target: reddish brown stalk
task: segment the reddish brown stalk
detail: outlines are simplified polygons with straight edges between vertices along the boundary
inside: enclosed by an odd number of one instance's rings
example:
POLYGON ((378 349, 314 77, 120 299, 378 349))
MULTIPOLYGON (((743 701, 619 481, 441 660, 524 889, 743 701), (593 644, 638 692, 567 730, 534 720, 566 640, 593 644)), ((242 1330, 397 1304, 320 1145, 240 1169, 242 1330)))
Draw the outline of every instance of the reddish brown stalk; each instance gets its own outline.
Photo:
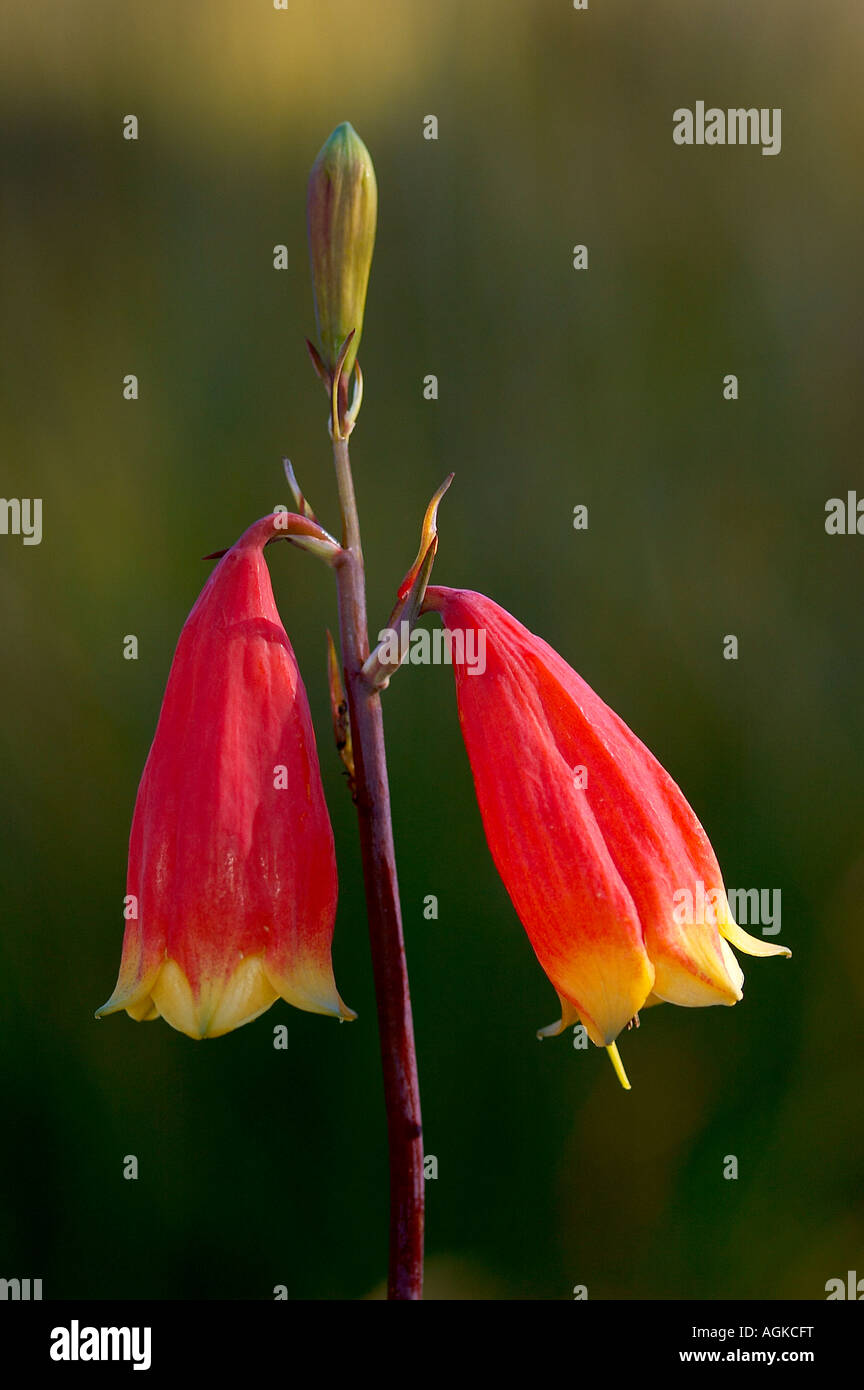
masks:
POLYGON ((344 551, 336 568, 342 653, 354 756, 356 799, 378 1016, 390 1158, 390 1244, 388 1298, 414 1301, 422 1297, 424 1209, 422 1126, 411 1006, 396 869, 380 694, 370 688, 361 668, 369 653, 364 566, 347 439, 334 437, 334 455, 344 527, 344 551))

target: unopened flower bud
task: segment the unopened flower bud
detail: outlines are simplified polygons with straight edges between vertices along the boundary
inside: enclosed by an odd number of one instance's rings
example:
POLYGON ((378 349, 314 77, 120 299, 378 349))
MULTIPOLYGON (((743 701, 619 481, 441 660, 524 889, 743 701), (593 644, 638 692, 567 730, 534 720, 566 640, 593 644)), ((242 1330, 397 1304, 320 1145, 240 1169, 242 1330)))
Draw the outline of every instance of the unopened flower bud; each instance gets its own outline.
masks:
POLYGON ((307 224, 319 343, 326 368, 333 372, 344 340, 354 329, 354 335, 344 363, 344 379, 347 383, 354 365, 361 334, 369 275, 375 238, 377 207, 377 187, 373 164, 367 148, 347 121, 336 127, 318 155, 310 174, 307 203, 307 224))

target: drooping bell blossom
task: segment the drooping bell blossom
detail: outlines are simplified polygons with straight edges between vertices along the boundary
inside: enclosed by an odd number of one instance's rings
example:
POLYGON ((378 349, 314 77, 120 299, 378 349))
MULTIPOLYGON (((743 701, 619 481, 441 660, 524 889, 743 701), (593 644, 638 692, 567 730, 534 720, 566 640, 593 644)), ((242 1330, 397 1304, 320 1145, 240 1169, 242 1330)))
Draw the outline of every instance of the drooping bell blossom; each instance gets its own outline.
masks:
POLYGON ((346 1019, 355 1017, 338 995, 332 970, 331 947, 337 900, 337 874, 332 831, 324 797, 309 706, 297 662, 276 608, 263 548, 267 540, 300 532, 315 546, 326 533, 305 519, 280 512, 253 525, 215 566, 183 629, 172 664, 156 732, 138 790, 129 846, 125 935, 117 986, 96 1017, 125 1009, 134 1020, 163 1019, 192 1038, 217 1037, 257 1017, 279 997, 301 1009, 346 1019))
POLYGON ((688 1007, 735 1003, 742 998, 743 975, 729 943, 752 956, 789 955, 787 948, 748 936, 732 919, 719 866, 704 830, 677 785, 641 741, 554 650, 489 598, 471 591, 429 587, 424 608, 439 612, 450 634, 460 720, 487 840, 495 863, 543 969, 560 996, 561 1020, 540 1032, 547 1037, 581 1022, 594 1043, 607 1048, 623 1085, 628 1086, 614 1042, 619 1033, 646 1006, 664 1001, 688 1007))

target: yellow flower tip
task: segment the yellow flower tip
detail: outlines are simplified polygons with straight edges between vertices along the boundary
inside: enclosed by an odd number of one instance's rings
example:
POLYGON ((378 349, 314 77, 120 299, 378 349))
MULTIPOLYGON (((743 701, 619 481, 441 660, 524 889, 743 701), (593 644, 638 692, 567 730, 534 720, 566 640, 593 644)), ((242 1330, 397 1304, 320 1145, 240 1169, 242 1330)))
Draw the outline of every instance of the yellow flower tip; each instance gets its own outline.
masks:
POLYGON ((268 1009, 278 996, 263 972, 261 957, 249 956, 242 959, 230 976, 207 978, 194 990, 181 966, 171 958, 166 961, 151 991, 153 1005, 171 1026, 195 1040, 219 1037, 252 1020, 268 1009))
POLYGON ((200 979, 194 990, 181 965, 167 957, 140 979, 120 982, 110 999, 96 1011, 96 1019, 123 1010, 136 1022, 152 1021, 162 1017, 172 1027, 194 1040, 220 1037, 258 1018, 280 997, 304 1011, 333 1016, 343 1022, 356 1020, 357 1015, 339 996, 331 970, 322 968, 321 961, 297 962, 288 973, 270 971, 261 955, 244 956, 240 952, 238 965, 229 975, 217 974, 200 979))
POLYGON ((536 1031, 536 1038, 541 1041, 548 1037, 557 1036, 564 1031, 565 1025, 561 1019, 536 1031))
POLYGON ((719 930, 722 937, 729 941, 732 946, 746 954, 757 957, 784 956, 788 958, 792 954, 790 949, 778 943, 772 943, 761 938, 757 938, 744 931, 727 913, 726 920, 719 923, 719 930))
POLYGON ((286 971, 266 964, 265 973, 276 995, 289 1004, 306 1012, 333 1017, 340 1022, 355 1021, 357 1013, 347 1005, 339 994, 329 965, 325 968, 319 960, 311 958, 305 961, 295 960, 286 971))
POLYGON ((557 1036, 571 1027, 580 1023, 580 1015, 573 1004, 561 991, 557 991, 561 1010, 561 1018, 555 1022, 537 1031, 536 1036, 541 1042, 544 1038, 557 1036))
POLYGON ((616 1074, 622 1086, 622 1088, 629 1091, 631 1087, 618 1051, 617 1046, 614 1042, 605 1047, 611 1061, 616 1074))
POLYGON ((109 1000, 96 1010, 94 1017, 98 1020, 124 1010, 136 1021, 149 1021, 158 1017, 158 1012, 151 997, 151 989, 159 973, 159 965, 139 979, 130 979, 122 976, 109 1000))

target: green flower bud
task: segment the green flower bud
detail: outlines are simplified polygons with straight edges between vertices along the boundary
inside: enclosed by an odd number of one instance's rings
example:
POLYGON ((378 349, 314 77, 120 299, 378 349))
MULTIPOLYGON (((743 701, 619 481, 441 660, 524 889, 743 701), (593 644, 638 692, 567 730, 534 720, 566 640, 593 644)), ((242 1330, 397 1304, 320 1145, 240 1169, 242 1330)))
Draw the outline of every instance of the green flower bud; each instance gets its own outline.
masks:
POLYGON ((344 363, 344 382, 350 379, 360 339, 376 229, 377 187, 373 164, 367 148, 348 122, 337 126, 319 153, 310 173, 307 203, 307 224, 319 343, 326 368, 333 371, 344 339, 354 329, 354 335, 344 363))

